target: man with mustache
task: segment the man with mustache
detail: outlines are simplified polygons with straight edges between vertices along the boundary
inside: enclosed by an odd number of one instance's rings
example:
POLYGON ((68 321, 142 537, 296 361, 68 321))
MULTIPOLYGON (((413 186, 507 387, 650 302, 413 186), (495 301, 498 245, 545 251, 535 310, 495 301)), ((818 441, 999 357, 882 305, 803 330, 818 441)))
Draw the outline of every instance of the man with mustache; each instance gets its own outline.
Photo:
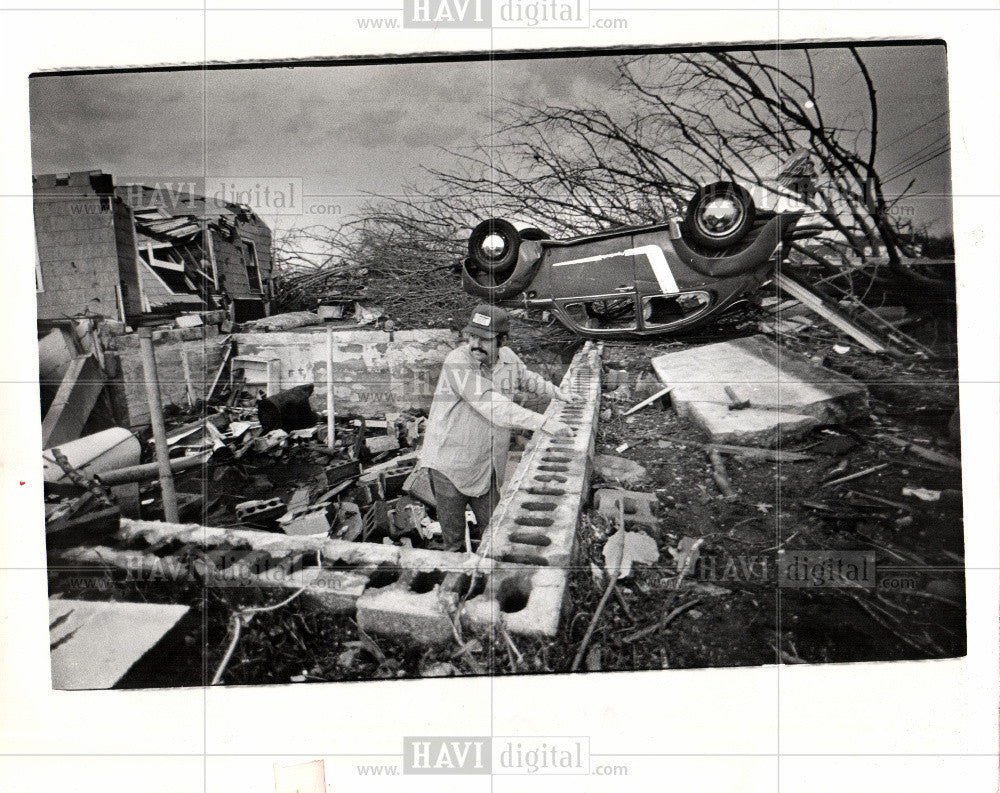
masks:
POLYGON ((434 396, 418 465, 429 469, 445 550, 463 550, 465 546, 465 510, 470 506, 476 519, 475 539, 480 539, 495 509, 504 472, 512 429, 540 430, 558 437, 574 437, 573 429, 564 423, 518 405, 511 399, 515 392, 543 395, 567 402, 580 402, 582 397, 564 391, 528 369, 514 351, 506 346, 510 328, 510 316, 501 308, 486 303, 476 307, 464 332, 465 342, 446 356, 434 396))

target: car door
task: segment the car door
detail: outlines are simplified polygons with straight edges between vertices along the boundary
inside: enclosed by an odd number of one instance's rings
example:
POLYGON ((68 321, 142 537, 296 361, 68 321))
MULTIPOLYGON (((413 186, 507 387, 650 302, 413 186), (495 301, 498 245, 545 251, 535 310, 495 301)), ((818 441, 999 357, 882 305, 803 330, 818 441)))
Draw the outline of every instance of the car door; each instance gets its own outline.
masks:
POLYGON ((631 232, 588 239, 547 249, 546 253, 551 275, 552 297, 557 309, 573 323, 594 332, 612 333, 637 329, 635 266, 635 256, 631 232))

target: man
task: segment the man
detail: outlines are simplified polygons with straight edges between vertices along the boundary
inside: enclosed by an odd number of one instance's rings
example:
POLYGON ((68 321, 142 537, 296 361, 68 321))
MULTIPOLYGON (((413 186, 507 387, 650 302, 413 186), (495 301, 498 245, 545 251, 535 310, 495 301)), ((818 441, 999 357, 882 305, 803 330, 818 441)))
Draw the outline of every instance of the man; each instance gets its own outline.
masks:
POLYGON ((573 430, 567 424, 517 405, 511 398, 516 391, 548 396, 568 402, 582 401, 579 395, 566 393, 529 369, 507 345, 510 323, 509 315, 499 307, 483 304, 476 307, 464 332, 466 342, 446 356, 434 396, 418 465, 428 468, 446 550, 465 550, 465 506, 470 506, 476 519, 476 538, 481 537, 496 505, 510 443, 510 429, 539 430, 560 437, 573 437, 573 430))

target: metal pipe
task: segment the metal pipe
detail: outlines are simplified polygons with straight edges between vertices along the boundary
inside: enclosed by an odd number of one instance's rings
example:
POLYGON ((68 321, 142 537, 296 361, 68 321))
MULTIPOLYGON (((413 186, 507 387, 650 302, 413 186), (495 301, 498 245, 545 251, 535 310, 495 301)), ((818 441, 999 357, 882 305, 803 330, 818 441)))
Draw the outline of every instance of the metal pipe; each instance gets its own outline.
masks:
POLYGON ((327 327, 327 391, 326 395, 327 419, 327 446, 329 450, 334 450, 335 432, 334 395, 333 378, 333 328, 327 327))
POLYGON ((163 501, 164 517, 167 522, 175 523, 179 522, 177 500, 168 448, 157 374, 156 363, 152 342, 152 328, 140 326, 138 335, 144 375, 144 381, 149 407, 163 501))
MULTIPOLYGON (((146 481, 156 478, 159 471, 159 463, 155 462, 127 467, 94 475, 102 484, 109 486, 116 486, 122 484, 146 481)), ((186 457, 171 458, 170 465, 172 472, 179 472, 202 465, 210 458, 210 452, 186 457)))

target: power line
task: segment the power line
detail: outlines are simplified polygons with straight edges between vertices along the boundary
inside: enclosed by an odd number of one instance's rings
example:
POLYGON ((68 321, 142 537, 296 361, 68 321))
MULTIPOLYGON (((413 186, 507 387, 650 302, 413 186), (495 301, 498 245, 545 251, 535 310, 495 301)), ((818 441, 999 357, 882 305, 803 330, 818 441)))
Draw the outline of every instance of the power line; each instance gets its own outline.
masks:
POLYGON ((947 147, 951 144, 946 140, 941 139, 933 145, 925 147, 902 161, 886 169, 886 175, 894 175, 910 168, 915 163, 923 158, 931 151, 936 151, 941 147, 947 147))
POLYGON ((944 147, 939 151, 935 152, 919 162, 915 164, 910 168, 887 179, 883 180, 883 184, 885 184, 908 174, 917 168, 937 158, 950 151, 950 144, 944 147))
POLYGON ((948 114, 946 109, 939 114, 920 125, 906 132, 884 145, 884 149, 894 145, 900 141, 948 114))
POLYGON ((934 140, 909 154, 901 160, 887 169, 887 173, 892 173, 907 167, 913 162, 921 158, 925 152, 934 149, 943 143, 948 144, 948 135, 940 135, 934 140))

